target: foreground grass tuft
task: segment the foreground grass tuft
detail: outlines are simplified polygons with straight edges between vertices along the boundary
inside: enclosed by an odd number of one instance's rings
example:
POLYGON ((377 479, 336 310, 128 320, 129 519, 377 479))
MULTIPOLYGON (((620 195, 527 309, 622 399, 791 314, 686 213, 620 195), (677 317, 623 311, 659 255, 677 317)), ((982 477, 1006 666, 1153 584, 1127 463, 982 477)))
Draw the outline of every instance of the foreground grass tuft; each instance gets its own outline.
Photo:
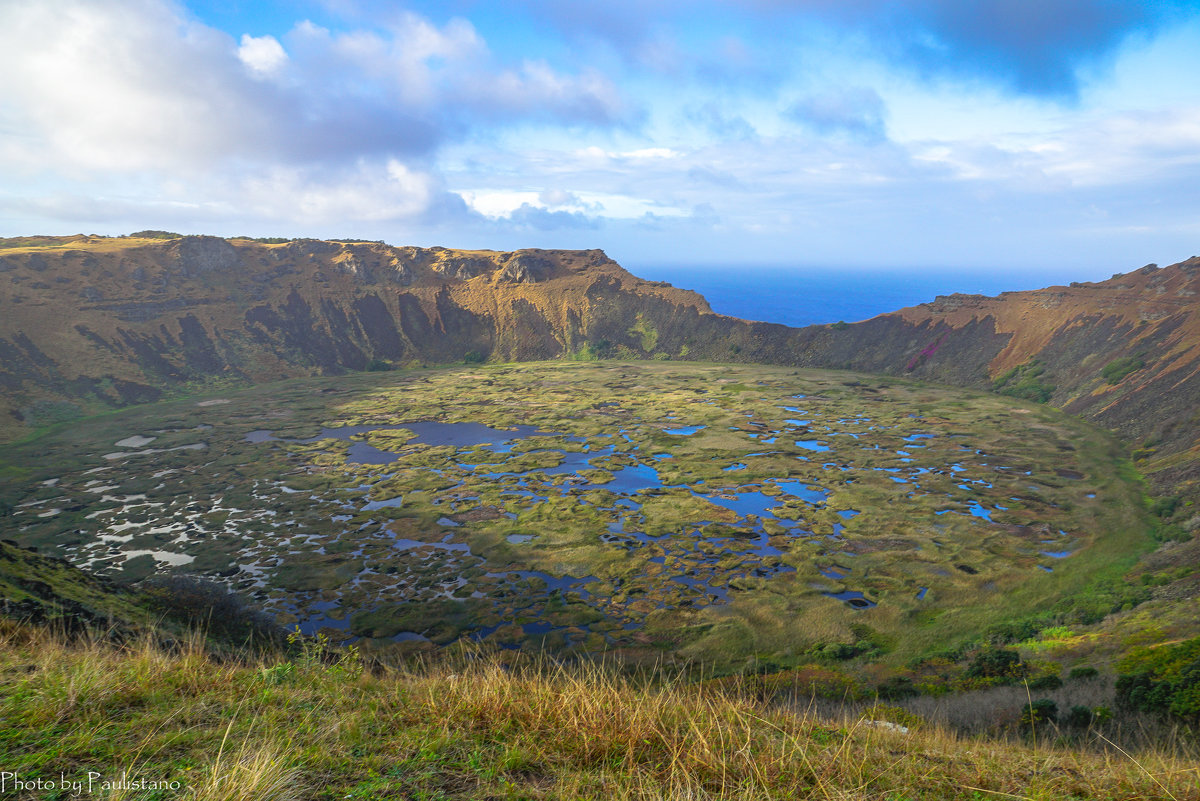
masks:
MULTIPOLYGON (((1200 799, 1195 763, 1160 753, 1074 752, 1045 745, 960 738, 932 726, 906 732, 866 719, 823 717, 801 707, 768 706, 738 684, 695 683, 669 677, 637 682, 600 666, 565 666, 541 662, 514 669, 468 654, 452 662, 408 668, 366 670, 351 651, 339 661, 293 656, 292 660, 217 661, 195 640, 170 653, 148 644, 118 647, 97 642, 72 643, 36 629, 3 623, 0 632, 0 764, 27 780, 94 773, 175 784, 175 789, 117 789, 109 799, 373 799, 400 798, 793 799, 949 799, 1018 798, 1200 799)), ((36 792, 12 797, 55 798, 67 796, 36 792)))

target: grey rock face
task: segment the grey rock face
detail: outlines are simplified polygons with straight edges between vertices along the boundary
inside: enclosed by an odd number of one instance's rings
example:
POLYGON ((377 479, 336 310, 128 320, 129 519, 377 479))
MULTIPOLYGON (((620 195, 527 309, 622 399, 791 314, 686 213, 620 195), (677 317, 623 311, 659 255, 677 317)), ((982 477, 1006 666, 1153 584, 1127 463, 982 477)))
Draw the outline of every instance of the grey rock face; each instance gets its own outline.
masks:
POLYGON ((210 236, 188 236, 177 240, 173 247, 175 264, 185 276, 192 277, 214 271, 227 270, 239 264, 240 260, 236 249, 224 239, 210 236))
POLYGON ((552 264, 545 259, 528 254, 517 254, 510 258, 501 270, 496 275, 497 280, 515 283, 535 283, 545 280, 552 272, 552 264))

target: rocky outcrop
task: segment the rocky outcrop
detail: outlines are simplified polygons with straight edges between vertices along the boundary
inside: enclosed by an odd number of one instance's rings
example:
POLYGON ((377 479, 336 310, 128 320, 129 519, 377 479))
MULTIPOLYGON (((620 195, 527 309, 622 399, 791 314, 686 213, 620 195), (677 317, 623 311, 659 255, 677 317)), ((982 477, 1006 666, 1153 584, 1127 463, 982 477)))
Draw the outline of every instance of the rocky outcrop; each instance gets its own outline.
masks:
POLYGON ((501 269, 496 272, 495 280, 513 283, 535 283, 549 279, 553 271, 553 265, 547 258, 528 253, 517 253, 509 257, 504 263, 501 269))
POLYGON ((209 236, 187 236, 171 242, 168 248, 172 264, 180 270, 185 276, 192 277, 215 271, 228 270, 241 263, 237 252, 225 239, 209 236))

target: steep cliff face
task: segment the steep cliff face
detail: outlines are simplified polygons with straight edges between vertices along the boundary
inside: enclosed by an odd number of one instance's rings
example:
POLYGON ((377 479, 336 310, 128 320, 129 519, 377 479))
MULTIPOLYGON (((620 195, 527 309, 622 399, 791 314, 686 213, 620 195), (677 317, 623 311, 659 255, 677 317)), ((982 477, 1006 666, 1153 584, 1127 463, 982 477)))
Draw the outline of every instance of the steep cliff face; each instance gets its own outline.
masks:
POLYGON ((876 348, 853 361, 855 368, 894 373, 912 373, 951 383, 1013 390, 1025 375, 1050 403, 1112 429, 1136 447, 1143 468, 1160 488, 1176 488, 1195 495, 1200 487, 1200 258, 1161 268, 1151 265, 1106 281, 1020 292, 1006 292, 995 298, 956 295, 880 317, 851 328, 872 331, 872 339, 889 342, 891 351, 914 355, 902 365, 876 348))
POLYGON ((413 363, 460 361, 466 356, 505 360, 552 359, 607 338, 612 349, 629 340, 631 357, 653 355, 621 320, 649 316, 670 330, 665 339, 683 339, 686 320, 712 313, 700 295, 635 279, 600 252, 471 252, 308 240, 269 244, 205 237, 187 237, 170 241, 90 238, 20 240, 0 250, 0 391, 6 434, 72 414, 71 404, 125 404, 153 400, 174 388, 228 378, 255 381, 413 363))
POLYGON ((531 360, 571 355, 712 360, 845 368, 1026 393, 1113 428, 1140 450, 1143 466, 1159 485, 1200 494, 1200 258, 1161 269, 1150 267, 1105 281, 988 297, 955 295, 860 323, 799 329, 714 315, 701 295, 630 275, 600 251, 464 251, 311 240, 272 244, 200 236, 169 240, 41 237, 0 241, 0 438, 95 407, 152 401, 165 393, 226 380, 252 381, 462 359, 531 360))

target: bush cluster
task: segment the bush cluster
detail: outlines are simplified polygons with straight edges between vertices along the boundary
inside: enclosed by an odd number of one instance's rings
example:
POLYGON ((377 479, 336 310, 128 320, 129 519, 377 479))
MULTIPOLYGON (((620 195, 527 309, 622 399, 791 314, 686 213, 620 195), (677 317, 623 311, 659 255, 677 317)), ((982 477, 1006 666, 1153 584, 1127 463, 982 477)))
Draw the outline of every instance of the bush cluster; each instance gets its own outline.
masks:
POLYGON ((1153 647, 1136 647, 1118 663, 1117 696, 1119 701, 1137 710, 1173 715, 1194 723, 1200 721, 1200 636, 1178 643, 1153 647))
POLYGON ((1132 373, 1144 367, 1145 363, 1141 356, 1130 356, 1120 357, 1111 361, 1102 368, 1101 373, 1107 384, 1116 384, 1132 373))
POLYGON ((1041 377, 1046 369, 1039 360, 1035 359, 1009 370, 993 381, 993 390, 999 394, 1026 399, 1043 404, 1049 400, 1056 388, 1054 385, 1044 382, 1041 377))

